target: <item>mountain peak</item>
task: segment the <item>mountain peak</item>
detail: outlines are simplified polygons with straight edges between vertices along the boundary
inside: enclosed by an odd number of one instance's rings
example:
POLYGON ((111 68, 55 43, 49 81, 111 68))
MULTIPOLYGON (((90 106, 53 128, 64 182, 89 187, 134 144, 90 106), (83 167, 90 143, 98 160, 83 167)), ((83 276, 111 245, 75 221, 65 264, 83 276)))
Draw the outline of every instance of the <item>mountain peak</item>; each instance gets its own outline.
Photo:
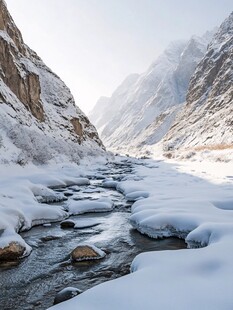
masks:
POLYGON ((189 80, 195 69, 197 64, 204 55, 206 48, 205 41, 197 37, 192 37, 189 41, 181 40, 173 41, 148 69, 148 70, 139 76, 129 77, 121 84, 108 100, 107 106, 107 110, 102 110, 98 109, 98 116, 94 109, 91 118, 97 127, 106 146, 115 149, 120 149, 130 153, 134 149, 141 149, 142 146, 153 144, 161 140, 171 126, 177 112, 184 101, 188 86, 189 80))

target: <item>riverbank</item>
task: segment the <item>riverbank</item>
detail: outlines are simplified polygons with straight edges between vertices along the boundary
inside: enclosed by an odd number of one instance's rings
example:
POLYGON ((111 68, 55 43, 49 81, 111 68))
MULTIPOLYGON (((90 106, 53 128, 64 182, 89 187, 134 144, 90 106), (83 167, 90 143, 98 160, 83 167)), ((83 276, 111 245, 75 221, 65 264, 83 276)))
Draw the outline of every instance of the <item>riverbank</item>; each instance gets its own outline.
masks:
MULTIPOLYGON (((13 202, 16 207, 13 219, 22 213, 21 223, 36 224, 35 215, 43 209, 43 223, 58 221, 83 208, 80 202, 96 199, 111 199, 116 207, 105 214, 92 214, 91 218, 97 218, 101 221, 97 226, 79 231, 73 229, 65 234, 58 223, 43 227, 39 226, 21 234, 23 242, 32 248, 31 255, 22 261, 21 265, 10 270, 11 282, 17 274, 17 270, 24 271, 19 277, 19 285, 27 285, 32 282, 29 290, 21 297, 29 303, 29 309, 45 309, 45 304, 38 303, 38 296, 46 298, 46 290, 50 299, 47 308, 51 303, 54 293, 64 287, 72 285, 78 286, 81 280, 83 293, 68 301, 57 305, 52 309, 144 309, 152 309, 156 307, 163 309, 185 309, 231 309, 233 305, 230 291, 233 268, 231 260, 233 233, 232 195, 233 183, 233 172, 230 163, 185 162, 161 161, 118 157, 112 162, 89 163, 82 166, 67 166, 39 168, 15 171, 15 177, 3 173, 1 188, 1 210, 6 210, 7 201, 13 209, 13 202), (72 264, 69 260, 70 252, 77 242, 87 241, 106 250, 107 256, 94 271, 87 268, 83 275, 83 269, 72 264), (155 238, 170 237, 178 237, 185 240, 189 248, 178 251, 166 251, 137 254, 151 250, 177 249, 185 246, 181 243, 175 241, 170 244, 166 239, 160 242, 166 242, 160 247, 155 239, 149 238, 145 235, 155 238), (42 269, 44 253, 48 255, 45 263, 48 267, 44 273, 36 273, 42 269), (26 270, 33 270, 33 266, 38 266, 29 278, 26 270), (47 203, 54 197, 58 199, 56 204, 47 203), (130 264, 132 273, 110 281, 129 272, 130 264), (134 233, 133 226, 144 235, 134 233), (65 215, 55 219, 51 215, 60 215, 65 215), (79 201, 79 206, 75 205, 75 197, 79 201), (210 299, 208 291, 214 292, 210 299), (125 263, 127 268, 120 271, 125 263), (94 286, 105 281, 109 282, 94 286), (26 265, 31 259, 31 265, 26 265), (42 278, 45 284, 41 285, 42 278), (123 194, 118 193, 114 187, 123 194), (47 186, 53 187, 52 191, 47 186), (52 287, 57 282, 57 287, 52 287), (65 196, 67 200, 62 201, 65 196)), ((15 222, 11 221, 11 231, 16 235, 15 222)))

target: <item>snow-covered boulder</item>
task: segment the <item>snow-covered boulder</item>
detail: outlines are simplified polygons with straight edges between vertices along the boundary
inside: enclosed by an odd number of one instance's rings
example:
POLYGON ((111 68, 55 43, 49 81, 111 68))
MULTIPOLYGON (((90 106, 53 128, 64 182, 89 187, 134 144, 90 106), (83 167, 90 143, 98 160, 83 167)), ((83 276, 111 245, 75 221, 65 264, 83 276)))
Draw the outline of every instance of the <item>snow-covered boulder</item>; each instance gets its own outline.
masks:
POLYGON ((113 210, 114 206, 113 202, 108 198, 99 198, 101 199, 93 200, 86 200, 76 201, 74 200, 70 201, 67 207, 68 210, 70 215, 76 215, 93 212, 108 212, 113 210))
POLYGON ((67 287, 57 293, 54 299, 54 305, 58 304, 59 303, 63 302, 76 296, 83 292, 77 288, 73 287, 67 287))

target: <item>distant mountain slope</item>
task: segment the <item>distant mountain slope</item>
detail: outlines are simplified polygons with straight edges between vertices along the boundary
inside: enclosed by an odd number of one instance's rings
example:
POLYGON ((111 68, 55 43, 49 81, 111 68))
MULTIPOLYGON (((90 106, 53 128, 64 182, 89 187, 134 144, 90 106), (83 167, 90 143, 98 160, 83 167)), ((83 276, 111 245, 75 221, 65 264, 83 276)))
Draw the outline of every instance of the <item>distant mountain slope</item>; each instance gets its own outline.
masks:
POLYGON ((197 67, 191 79, 187 95, 187 103, 177 118, 174 124, 163 141, 165 150, 171 150, 183 148, 189 148, 209 146, 216 147, 220 145, 233 146, 233 11, 230 15, 222 24, 209 45, 206 54, 197 67))
POLYGON ((210 33, 202 37, 193 36, 189 41, 178 41, 172 42, 164 52, 149 68, 145 73, 139 76, 135 76, 135 81, 129 85, 128 90, 123 83, 113 95, 102 106, 102 111, 100 106, 98 116, 95 111, 96 108, 92 111, 91 118, 93 122, 100 131, 101 137, 107 147, 128 152, 136 151, 143 146, 157 143, 162 139, 172 125, 177 113, 184 102, 190 78, 200 60, 205 55, 206 47, 211 37, 210 33), (109 108, 108 117, 102 122, 104 116, 100 117, 100 115, 104 115, 107 108, 109 108))
POLYGON ((111 98, 105 97, 101 97, 96 104, 94 108, 89 115, 90 120, 93 122, 98 129, 100 133, 101 133, 104 128, 108 125, 110 121, 113 117, 118 115, 123 107, 126 99, 129 95, 131 92, 131 87, 134 87, 134 84, 137 80, 139 76, 138 74, 130 74, 115 91, 112 95, 111 98))
POLYGON ((12 162, 25 163, 29 161, 33 161, 39 163, 44 163, 51 159, 62 160, 72 160, 77 161, 83 156, 87 154, 94 154, 103 150, 103 146, 94 127, 80 109, 76 106, 73 98, 69 90, 56 74, 54 74, 30 48, 24 43, 20 32, 14 23, 8 11, 4 1, 0 0, 0 163, 12 162))

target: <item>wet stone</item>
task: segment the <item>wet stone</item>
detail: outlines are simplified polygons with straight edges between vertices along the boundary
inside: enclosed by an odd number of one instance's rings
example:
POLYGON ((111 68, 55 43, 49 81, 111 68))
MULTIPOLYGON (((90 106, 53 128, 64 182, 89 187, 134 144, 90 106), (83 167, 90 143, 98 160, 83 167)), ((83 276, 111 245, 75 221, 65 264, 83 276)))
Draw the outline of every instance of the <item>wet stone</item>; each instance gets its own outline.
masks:
POLYGON ((25 247, 18 243, 13 241, 7 246, 3 248, 0 248, 0 261, 10 261, 18 259, 23 256, 24 253, 26 249, 25 248, 25 247))
POLYGON ((64 289, 57 293, 57 295, 55 297, 54 301, 54 305, 58 304, 59 303, 63 302, 76 296, 80 294, 81 292, 82 294, 82 291, 74 287, 68 287, 64 289))
POLYGON ((60 227, 63 229, 72 228, 74 228, 75 224, 75 222, 71 220, 65 220, 60 223, 60 227))
POLYGON ((68 197, 73 196, 73 193, 68 192, 64 192, 64 196, 68 197))
POLYGON ((94 260, 103 258, 103 257, 107 254, 98 248, 86 245, 79 245, 81 246, 77 246, 71 253, 71 257, 73 261, 77 261, 94 260))

